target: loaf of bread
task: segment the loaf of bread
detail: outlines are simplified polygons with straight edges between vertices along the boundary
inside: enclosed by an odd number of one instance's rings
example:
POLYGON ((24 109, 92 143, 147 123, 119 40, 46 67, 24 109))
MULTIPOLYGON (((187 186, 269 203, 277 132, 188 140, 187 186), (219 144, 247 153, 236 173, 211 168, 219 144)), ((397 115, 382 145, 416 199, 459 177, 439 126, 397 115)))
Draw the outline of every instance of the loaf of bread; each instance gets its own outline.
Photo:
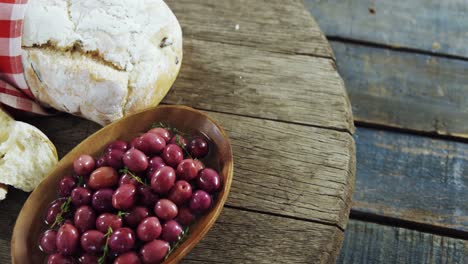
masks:
POLYGON ((22 41, 23 53, 23 64, 27 83, 35 96, 43 105, 86 118, 103 125, 127 115, 158 104, 166 94, 176 78, 182 62, 182 31, 176 18, 167 5, 161 0, 29 0, 24 20, 22 41))
POLYGON ((28 192, 33 190, 49 172, 58 161, 56 149, 52 143, 40 130, 33 126, 13 119, 0 109, 0 200, 5 197, 7 190, 6 185, 10 185, 14 187, 28 192))

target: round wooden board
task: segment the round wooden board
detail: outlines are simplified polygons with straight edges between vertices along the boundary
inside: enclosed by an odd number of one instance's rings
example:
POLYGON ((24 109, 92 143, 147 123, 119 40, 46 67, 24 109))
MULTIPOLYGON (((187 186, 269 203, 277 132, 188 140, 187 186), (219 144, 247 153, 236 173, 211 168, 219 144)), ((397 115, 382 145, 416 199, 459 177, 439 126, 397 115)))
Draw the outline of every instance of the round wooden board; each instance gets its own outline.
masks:
MULTIPOLYGON (((299 1, 269 0, 254 1, 242 0, 169 0, 168 3, 180 21, 184 32, 184 57, 182 69, 176 83, 164 100, 164 104, 183 104, 205 111, 223 126, 231 138, 234 155, 234 178, 229 199, 217 223, 201 243, 184 259, 182 263, 334 263, 339 251, 348 219, 354 185, 355 161, 355 145, 351 135, 354 131, 350 106, 342 80, 338 74, 330 47, 316 23, 299 1)), ((100 126, 68 115, 27 119, 46 133, 56 145, 61 157, 100 126)), ((0 259, 8 262, 10 237, 16 217, 28 194, 11 189, 7 199, 0 203, 0 222, 8 225, 0 234, 0 259)))

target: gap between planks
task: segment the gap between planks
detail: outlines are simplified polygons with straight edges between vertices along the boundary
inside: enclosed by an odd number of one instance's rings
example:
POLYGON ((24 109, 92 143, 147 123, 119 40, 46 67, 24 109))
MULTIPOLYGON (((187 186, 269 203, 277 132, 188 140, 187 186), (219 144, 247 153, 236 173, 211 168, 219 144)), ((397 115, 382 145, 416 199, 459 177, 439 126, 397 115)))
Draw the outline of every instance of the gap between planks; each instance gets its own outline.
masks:
MULTIPOLYGON (((455 135, 441 134, 435 132, 429 131, 417 130, 409 128, 387 125, 374 123, 361 119, 356 116, 354 121, 356 128, 367 128, 381 130, 385 130, 387 131, 411 135, 425 137, 432 139, 437 139, 463 143, 468 143, 468 137, 460 137, 455 135)), ((328 128, 323 128, 326 129, 328 128)))
POLYGON ((329 41, 340 42, 346 44, 346 43, 358 45, 375 48, 387 49, 395 51, 425 55, 436 57, 452 59, 466 61, 468 61, 468 57, 464 57, 459 55, 455 55, 446 53, 434 52, 423 50, 415 48, 407 47, 392 45, 387 44, 356 39, 343 37, 332 35, 326 35, 326 37, 329 41))
POLYGON ((336 227, 337 228, 343 232, 346 230, 344 228, 338 225, 318 220, 311 219, 293 216, 276 213, 265 211, 247 208, 226 204, 225 204, 224 208, 228 208, 235 209, 241 211, 256 213, 266 215, 285 218, 295 220, 307 222, 320 224, 330 226, 336 227))
POLYGON ((438 140, 407 134, 358 127, 355 137, 358 151, 357 158, 361 160, 357 169, 356 190, 354 194, 352 211, 355 217, 369 217, 376 221, 385 221, 392 220, 392 224, 400 222, 415 228, 419 225, 424 226, 424 231, 438 232, 452 236, 465 236, 468 232, 466 225, 466 180, 468 176, 465 172, 467 167, 465 154, 468 150, 468 145, 450 141, 438 140))
MULTIPOLYGON (((281 123, 309 127, 323 129, 330 130, 338 132, 342 132, 350 135, 351 136, 354 134, 347 129, 343 129, 334 127, 324 126, 313 124, 309 124, 297 122, 288 121, 284 120, 279 120, 271 118, 261 117, 251 115, 234 113, 216 110, 203 108, 201 107, 196 107, 190 106, 193 108, 197 110, 216 113, 223 114, 233 115, 241 117, 251 118, 255 119, 271 121, 281 123)), ((174 104, 163 102, 161 102, 160 105, 174 105, 174 104)))
POLYGON ((327 1, 313 0, 305 0, 305 5, 320 23, 326 34, 347 38, 360 39, 371 42, 384 43, 391 46, 401 46, 441 53, 447 53, 467 57, 468 51, 465 44, 466 40, 466 18, 465 14, 468 10, 465 0, 440 1, 434 0, 421 0, 407 1, 403 0, 389 1, 361 0, 356 1, 348 0, 331 0, 327 1))
POLYGON ((205 263, 205 258, 209 263, 216 259, 216 263, 330 263, 334 263, 342 243, 343 233, 338 228, 319 224, 275 217, 267 215, 235 210, 231 208, 225 208, 217 222, 208 234, 181 263, 205 263), (329 237, 336 237, 331 241, 329 237))
POLYGON ((195 40, 213 43, 217 43, 227 45, 232 45, 242 47, 252 48, 256 50, 265 51, 270 52, 275 54, 290 55, 307 56, 317 58, 329 59, 335 62, 336 64, 336 59, 334 56, 330 56, 317 54, 302 52, 286 51, 276 50, 264 49, 257 47, 259 46, 244 44, 246 43, 240 44, 234 44, 230 42, 218 40, 212 40, 207 38, 203 38, 198 36, 189 36, 191 37, 186 37, 195 40))
POLYGON ((464 96, 468 88, 465 83, 467 79, 463 70, 468 66, 468 62, 437 57, 370 47, 356 44, 338 42, 332 41, 331 43, 338 58, 338 69, 346 83, 354 114, 355 120, 359 124, 376 124, 376 126, 401 128, 405 131, 420 131, 425 135, 438 134, 450 139, 461 138, 468 138, 468 126, 464 121, 468 119, 467 102, 464 96))
POLYGON ((420 232, 403 228, 383 225, 356 220, 351 220, 347 229, 342 249, 339 257, 336 263, 358 263, 362 264, 371 263, 458 263, 467 263, 468 257, 468 241, 464 240, 420 232))
POLYGON ((351 209, 350 215, 350 219, 357 220, 370 223, 374 223, 379 224, 384 226, 388 226, 407 229, 430 234, 460 239, 468 240, 468 232, 428 224, 405 220, 400 218, 390 217, 372 213, 361 212, 357 210, 351 209))

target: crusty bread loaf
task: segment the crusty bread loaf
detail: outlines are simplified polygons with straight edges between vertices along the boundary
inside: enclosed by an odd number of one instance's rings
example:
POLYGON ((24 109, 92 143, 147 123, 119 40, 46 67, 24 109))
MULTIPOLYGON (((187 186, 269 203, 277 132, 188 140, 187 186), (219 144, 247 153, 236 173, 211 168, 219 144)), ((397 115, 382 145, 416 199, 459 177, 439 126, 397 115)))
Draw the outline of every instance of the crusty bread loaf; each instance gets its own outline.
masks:
POLYGON ((3 184, 12 186, 25 191, 32 191, 49 172, 52 167, 57 163, 57 155, 55 147, 47 137, 37 128, 28 124, 14 120, 0 109, 0 198, 5 195, 7 190, 3 184))
POLYGON ((26 80, 36 98, 44 105, 92 120, 101 124, 106 124, 126 115, 158 104, 168 91, 179 71, 182 58, 182 34, 180 26, 174 14, 162 0, 30 0, 24 20, 22 44, 23 48, 23 64, 25 71, 26 80))

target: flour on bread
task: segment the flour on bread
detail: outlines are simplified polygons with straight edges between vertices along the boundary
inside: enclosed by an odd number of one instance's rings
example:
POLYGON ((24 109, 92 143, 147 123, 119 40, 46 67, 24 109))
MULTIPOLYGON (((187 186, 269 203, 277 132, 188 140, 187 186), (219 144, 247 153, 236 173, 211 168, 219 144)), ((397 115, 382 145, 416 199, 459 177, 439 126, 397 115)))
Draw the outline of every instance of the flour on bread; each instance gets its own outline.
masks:
POLYGON ((158 104, 167 92, 178 74, 182 57, 182 33, 177 19, 163 0, 30 0, 24 22, 22 43, 24 56, 23 63, 28 84, 39 101, 45 105, 93 120, 101 124, 106 124, 123 116, 158 104), (91 95, 100 97, 92 99, 91 95))

